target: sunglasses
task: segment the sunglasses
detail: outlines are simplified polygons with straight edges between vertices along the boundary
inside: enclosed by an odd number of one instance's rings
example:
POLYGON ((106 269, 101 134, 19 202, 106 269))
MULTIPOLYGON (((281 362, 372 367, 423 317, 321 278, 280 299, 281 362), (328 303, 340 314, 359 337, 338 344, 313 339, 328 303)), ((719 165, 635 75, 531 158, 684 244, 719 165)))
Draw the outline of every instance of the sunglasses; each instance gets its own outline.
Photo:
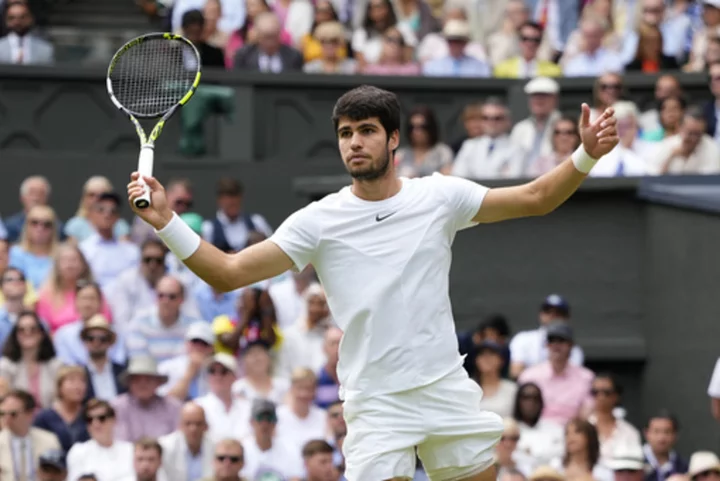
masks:
POLYGON ((40 328, 37 326, 18 326, 17 331, 20 334, 36 334, 40 332, 40 328))
POLYGON ((153 263, 157 265, 163 265, 165 261, 163 257, 157 257, 147 256, 142 258, 142 262, 145 264, 149 264, 153 263))
POLYGON ((561 130, 557 129, 559 130, 554 130, 554 135, 573 135, 573 136, 577 133, 573 130, 561 130))
POLYGON ((541 40, 541 38, 539 37, 533 37, 523 36, 519 39, 523 42, 527 42, 531 43, 540 44, 541 40))
POLYGON ((117 207, 103 206, 98 206, 94 208, 98 213, 105 214, 111 214, 113 215, 118 214, 119 210, 117 207))
POLYGON ((174 203, 176 207, 177 206, 183 207, 190 208, 194 205, 192 200, 180 199, 176 199, 174 203))
POLYGON ((411 130, 425 130, 427 129, 427 125, 423 123, 419 124, 411 124, 410 127, 411 130))
POLYGON ((342 414, 341 412, 330 412, 332 413, 328 413, 328 416, 333 419, 341 418, 342 414))
POLYGON ((569 342, 567 339, 560 337, 551 336, 547 338, 547 342, 548 344, 559 343, 565 343, 569 342))
POLYGON ((486 116, 484 115, 480 118, 484 121, 488 121, 499 122, 506 120, 504 116, 486 116))
POLYGON ((2 282, 4 283, 9 282, 25 282, 25 279, 21 276, 7 276, 2 278, 2 282))
POLYGON ((102 424, 106 422, 106 421, 112 417, 108 414, 103 414, 101 415, 91 416, 87 416, 86 419, 86 423, 89 425, 93 424, 93 422, 97 420, 100 424, 102 424))
POLYGON ((597 389, 593 388, 592 390, 591 388, 590 394, 594 397, 596 397, 600 395, 609 396, 615 393, 616 392, 612 389, 597 389))
POLYGON ((225 455, 216 455, 216 460, 220 462, 224 462, 227 460, 234 464, 239 463, 243 461, 243 457, 241 456, 225 455))
POLYGON ((28 221, 31 226, 36 227, 40 226, 46 229, 48 229, 52 228, 54 223, 50 220, 31 219, 28 221))
POLYGON ((157 296, 158 299, 162 299, 166 298, 170 300, 176 300, 179 298, 179 294, 175 293, 165 293, 159 292, 158 291, 157 296))
POLYGON ((277 418, 275 415, 271 414, 261 414, 254 417, 255 421, 260 422, 266 421, 267 422, 272 423, 276 423, 277 422, 277 418))
POLYGON ((102 343, 106 343, 110 341, 110 336, 104 335, 85 335, 83 339, 88 342, 98 341, 102 343))

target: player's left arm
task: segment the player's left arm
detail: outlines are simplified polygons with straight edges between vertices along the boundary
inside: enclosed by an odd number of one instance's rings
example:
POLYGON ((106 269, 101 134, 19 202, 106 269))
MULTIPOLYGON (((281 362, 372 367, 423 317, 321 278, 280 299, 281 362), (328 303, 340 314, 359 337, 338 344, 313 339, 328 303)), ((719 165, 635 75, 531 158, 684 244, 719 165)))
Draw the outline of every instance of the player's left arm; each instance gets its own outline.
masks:
POLYGON ((473 221, 480 223, 488 223, 524 217, 545 215, 553 211, 567 200, 580 186, 591 169, 600 158, 612 150, 619 142, 613 108, 609 108, 593 122, 589 122, 590 110, 588 104, 583 104, 580 122, 581 146, 572 156, 550 171, 528 183, 517 186, 489 189, 473 221))

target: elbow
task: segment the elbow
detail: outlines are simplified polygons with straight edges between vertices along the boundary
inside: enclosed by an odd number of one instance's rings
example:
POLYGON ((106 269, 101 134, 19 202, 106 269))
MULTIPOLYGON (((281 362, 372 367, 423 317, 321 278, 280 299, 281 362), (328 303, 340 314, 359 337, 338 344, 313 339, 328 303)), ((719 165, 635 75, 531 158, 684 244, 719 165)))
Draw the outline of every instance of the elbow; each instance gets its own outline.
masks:
POLYGON ((525 203, 528 207, 528 214, 531 216, 543 216, 549 214, 554 211, 557 206, 553 204, 550 197, 541 186, 537 185, 535 181, 528 185, 529 189, 528 195, 528 199, 525 203))

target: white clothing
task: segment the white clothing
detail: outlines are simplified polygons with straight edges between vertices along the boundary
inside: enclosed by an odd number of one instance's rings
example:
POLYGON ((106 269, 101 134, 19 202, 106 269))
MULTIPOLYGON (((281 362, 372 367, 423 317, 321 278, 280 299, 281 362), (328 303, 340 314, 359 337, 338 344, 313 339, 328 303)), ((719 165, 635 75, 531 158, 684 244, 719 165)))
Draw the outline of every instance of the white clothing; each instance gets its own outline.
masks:
MULTIPOLYGON (((594 467, 592 470, 592 476, 595 481, 614 481, 615 477, 614 472, 611 470, 598 463, 594 467)), ((562 474, 564 474, 564 468, 562 465, 562 460, 558 458, 551 463, 551 467, 552 467, 562 474)))
POLYGON ((714 368, 707 392, 709 397, 714 398, 720 398, 720 359, 719 357, 714 368))
MULTIPOLYGON (((383 39, 382 35, 373 33, 369 35, 366 29, 362 28, 358 28, 354 32, 351 39, 351 45, 354 52, 361 53, 368 64, 373 64, 378 62, 382 53, 383 43, 383 39)), ((413 31, 405 24, 399 24, 395 26, 403 38, 405 44, 410 47, 415 47, 417 44, 417 39, 413 31)))
MULTIPOLYGON (((243 215, 233 220, 228 217, 221 211, 217 211, 216 216, 222 226, 226 241, 233 249, 240 250, 247 246, 248 238, 250 232, 243 215)), ((256 230, 268 237, 272 234, 272 229, 265 219, 260 214, 248 214, 256 230)), ((205 220, 202 225, 202 237, 207 241, 212 243, 214 234, 214 225, 212 220, 205 220)), ((271 61, 269 57, 263 55, 266 61, 271 61)), ((282 61, 278 59, 280 62, 280 70, 282 67, 282 61)))
POLYGON ((83 474, 93 473, 99 481, 117 481, 134 475, 133 463, 134 451, 133 444, 129 442, 116 440, 108 449, 102 446, 92 439, 86 442, 73 444, 67 455, 68 481, 74 481, 83 474))
MULTIPOLYGON (((168 376, 168 381, 157 388, 156 393, 160 396, 166 396, 182 379, 187 371, 189 363, 189 357, 185 354, 162 361, 158 365, 158 372, 163 375, 168 376)), ((197 389, 195 397, 204 396, 209 391, 208 378, 208 374, 206 369, 201 369, 195 381, 197 389)))
POLYGON ((243 440, 242 443, 244 450, 244 459, 245 463, 240 476, 250 480, 260 479, 263 473, 271 473, 279 475, 283 478, 302 478, 305 473, 304 465, 300 451, 290 442, 276 435, 273 440, 271 448, 266 451, 261 451, 257 444, 254 436, 243 440))
POLYGON ((279 282, 270 285, 268 292, 274 305, 278 327, 282 330, 293 325, 300 316, 305 308, 305 302, 296 287, 296 283, 291 275, 279 282))
POLYGON ((303 419, 299 418, 287 405, 282 405, 277 408, 277 435, 291 443, 301 452, 303 447, 308 441, 318 439, 324 439, 326 435, 327 425, 327 416, 326 411, 316 406, 311 406, 310 410, 307 417, 303 419))
MULTIPOLYGON (((611 436, 605 439, 600 439, 600 457, 598 463, 611 469, 608 464, 613 460, 613 455, 618 446, 638 445, 637 446, 643 445, 639 431, 633 425, 621 418, 616 418, 616 424, 611 436)), ((593 413, 588 419, 589 423, 596 424, 596 417, 593 413)))
POLYGON ((317 372, 327 361, 323 348, 325 334, 330 324, 329 320, 323 320, 310 330, 307 325, 307 320, 304 315, 294 324, 283 331, 284 339, 279 354, 279 360, 276 374, 282 377, 290 378, 294 368, 305 367, 317 372))
POLYGON ((240 398, 234 397, 229 412, 226 408, 223 402, 214 394, 211 392, 193 401, 203 407, 209 428, 209 432, 212 439, 217 442, 223 439, 230 438, 241 440, 251 434, 250 420, 251 406, 251 402, 240 398))
POLYGON ((480 409, 496 413, 503 418, 511 417, 517 392, 517 384, 511 381, 504 379, 502 379, 496 393, 490 397, 483 393, 483 397, 480 403, 480 409))
POLYGON ((256 399, 260 398, 269 400, 277 404, 282 404, 289 389, 290 383, 287 379, 279 377, 274 377, 272 380, 272 386, 270 392, 264 395, 255 390, 255 388, 248 382, 246 378, 242 378, 234 382, 232 386, 232 390, 233 396, 247 400, 252 403, 256 399))
POLYGON ((24 476, 28 479, 34 479, 36 468, 33 453, 33 443, 30 434, 22 438, 11 435, 11 442, 12 458, 16 476, 24 476), (21 471, 24 464, 24 473, 20 472, 21 471))
MULTIPOLYGON (((511 362, 517 362, 521 363, 527 368, 548 360, 547 337, 545 326, 537 329, 518 332, 512 339, 509 346, 511 362)), ((574 365, 581 366, 584 364, 584 354, 582 348, 576 344, 572 347, 569 362, 574 365)))
MULTIPOLYGON (((158 442, 163 447, 162 458, 162 469, 172 481, 186 481, 188 478, 188 465, 189 449, 184 434, 178 430, 158 438, 158 442)), ((206 434, 203 437, 200 449, 199 458, 203 478, 212 476, 213 472, 214 452, 214 447, 212 439, 206 434)), ((197 480, 193 476, 192 481, 197 480)))
POLYGON ((472 179, 516 178, 521 175, 526 153, 517 145, 512 142, 509 136, 505 135, 493 139, 487 136, 466 139, 455 159, 452 170, 452 175, 472 179))
POLYGON ((641 156, 637 152, 618 145, 610 152, 600 159, 590 172, 589 176, 594 177, 613 177, 626 176, 630 177, 639 176, 644 176, 648 174, 648 166, 641 156))
MULTIPOLYGON (((673 157, 669 165, 667 174, 715 174, 720 173, 720 148, 713 138, 708 135, 704 135, 695 150, 686 158, 678 157, 673 157)), ((651 159, 655 164, 654 169, 657 173, 661 168, 663 163, 668 159, 671 154, 682 142, 681 136, 679 134, 667 138, 656 144, 656 150, 651 159)))
POLYGON ((531 467, 530 472, 540 466, 549 465, 554 462, 560 462, 565 452, 564 437, 564 430, 562 425, 547 420, 541 419, 532 427, 522 422, 518 423, 520 433, 520 437, 515 452, 518 460, 522 459, 524 465, 528 465, 531 467))
POLYGON ((437 174, 411 179, 401 178, 401 190, 391 198, 373 202, 360 199, 347 187, 294 213, 282 224, 271 238, 293 261, 298 272, 311 262, 326 292, 328 305, 335 321, 344 333, 339 350, 338 376, 341 384, 341 399, 370 398, 382 394, 402 392, 430 384, 450 374, 462 365, 448 293, 452 243, 457 231, 471 226, 488 189, 471 181, 437 174))

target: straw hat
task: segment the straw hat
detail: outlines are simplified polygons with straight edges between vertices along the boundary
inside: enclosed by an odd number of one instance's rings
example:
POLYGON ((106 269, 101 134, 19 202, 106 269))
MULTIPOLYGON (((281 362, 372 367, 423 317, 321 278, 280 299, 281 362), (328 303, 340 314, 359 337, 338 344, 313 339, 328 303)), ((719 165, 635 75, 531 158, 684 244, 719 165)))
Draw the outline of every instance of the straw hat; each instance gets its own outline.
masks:
POLYGON ((105 316, 101 314, 96 314, 86 321, 85 322, 82 329, 80 333, 81 337, 85 337, 90 330, 95 329, 99 329, 104 331, 110 336, 111 340, 111 344, 114 344, 117 338, 116 334, 113 330, 109 322, 105 316))
POLYGON ((168 376, 158 373, 157 364, 154 358, 144 355, 131 358, 127 369, 123 374, 121 378, 122 382, 127 382, 131 376, 150 376, 159 379, 163 384, 169 380, 168 376))
POLYGON ((692 454, 690 461, 687 475, 692 479, 699 474, 709 471, 713 471, 720 472, 720 460, 715 453, 708 451, 699 451, 692 454))

